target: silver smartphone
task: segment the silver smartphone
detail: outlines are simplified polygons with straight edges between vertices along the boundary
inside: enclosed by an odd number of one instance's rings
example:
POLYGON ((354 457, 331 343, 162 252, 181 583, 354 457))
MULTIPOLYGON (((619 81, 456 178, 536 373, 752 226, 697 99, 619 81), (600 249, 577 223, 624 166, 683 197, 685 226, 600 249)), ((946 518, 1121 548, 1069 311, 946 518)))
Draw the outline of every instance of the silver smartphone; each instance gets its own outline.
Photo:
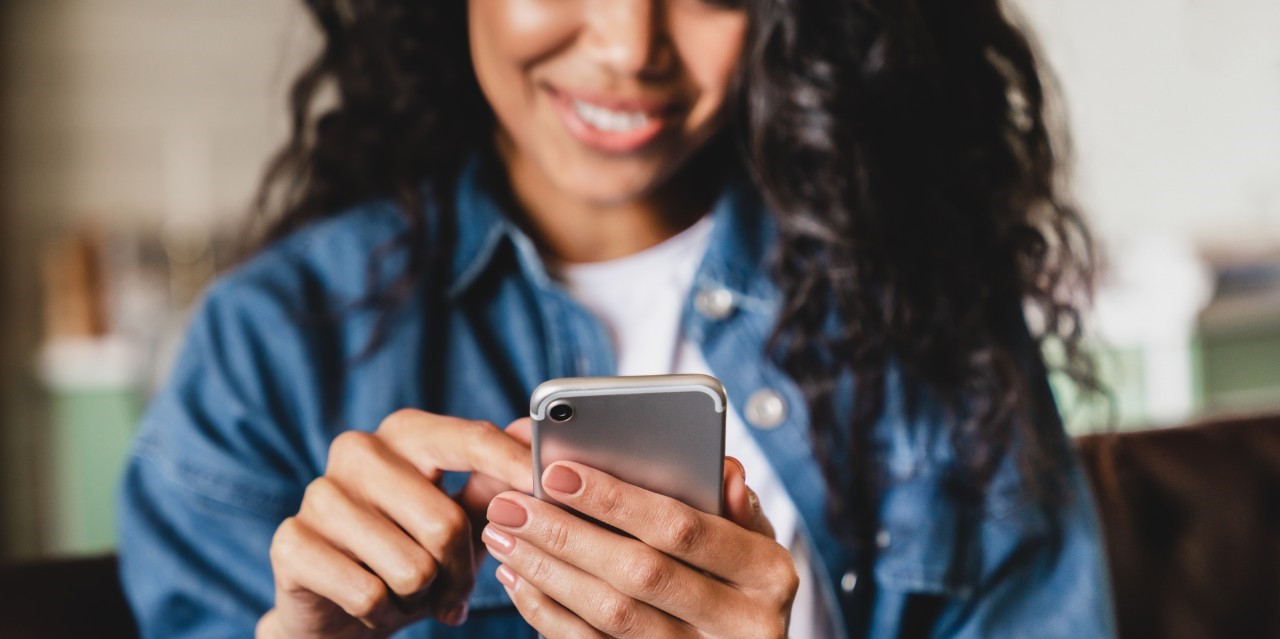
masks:
POLYGON ((723 478, 725 423, 727 400, 723 386, 716 378, 704 375, 686 374, 678 375, 573 378, 549 380, 536 388, 530 399, 535 496, 545 501, 556 503, 540 486, 543 469, 557 461, 575 461, 608 473, 637 486, 677 499, 699 510, 718 515, 723 514, 723 478))

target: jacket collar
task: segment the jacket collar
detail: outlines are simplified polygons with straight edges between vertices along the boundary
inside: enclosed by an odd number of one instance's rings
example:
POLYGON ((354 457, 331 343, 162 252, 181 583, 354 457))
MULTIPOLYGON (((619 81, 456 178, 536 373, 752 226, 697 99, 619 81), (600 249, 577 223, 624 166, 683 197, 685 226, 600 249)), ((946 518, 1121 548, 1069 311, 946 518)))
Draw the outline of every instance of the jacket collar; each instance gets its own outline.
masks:
MULTIPOLYGON (((453 300, 466 293, 494 262, 500 248, 507 242, 514 246, 526 276, 540 285, 548 285, 550 280, 531 240, 507 215, 505 174, 497 157, 491 152, 475 152, 465 163, 459 174, 454 195, 453 244, 451 252, 448 298, 453 300)), ((766 302, 773 290, 764 267, 775 236, 775 225, 758 192, 745 175, 735 173, 730 176, 710 212, 715 224, 709 247, 697 277, 699 282, 713 282, 729 289, 744 303, 766 302)))

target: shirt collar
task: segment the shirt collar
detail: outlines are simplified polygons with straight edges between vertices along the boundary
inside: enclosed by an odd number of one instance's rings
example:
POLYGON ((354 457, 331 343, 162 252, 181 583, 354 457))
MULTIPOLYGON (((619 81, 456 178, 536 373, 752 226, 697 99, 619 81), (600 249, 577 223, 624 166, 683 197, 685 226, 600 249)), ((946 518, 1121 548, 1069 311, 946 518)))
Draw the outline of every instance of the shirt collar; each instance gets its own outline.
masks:
MULTIPOLYGON (((491 265, 505 239, 516 249, 520 266, 533 281, 546 286, 550 279, 530 238, 504 214, 505 178, 497 157, 492 152, 475 152, 464 164, 460 172, 454 197, 454 237, 448 298, 452 300, 464 294, 491 265)), ((730 177, 709 214, 714 222, 709 248, 696 277, 697 284, 714 283, 729 289, 744 300, 767 300, 773 293, 765 267, 776 232, 773 218, 756 189, 745 175, 735 173, 730 177)))

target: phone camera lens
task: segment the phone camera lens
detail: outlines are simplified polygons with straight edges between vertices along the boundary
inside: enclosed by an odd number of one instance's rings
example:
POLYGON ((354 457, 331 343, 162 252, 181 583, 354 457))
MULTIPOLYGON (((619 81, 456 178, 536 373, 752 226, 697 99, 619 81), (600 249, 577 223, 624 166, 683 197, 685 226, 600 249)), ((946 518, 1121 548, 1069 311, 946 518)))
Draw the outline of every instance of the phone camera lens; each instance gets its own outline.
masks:
POLYGON ((556 422, 565 422, 572 418, 573 414, 573 409, 568 403, 559 403, 558 404, 552 405, 549 410, 549 415, 552 420, 556 422))

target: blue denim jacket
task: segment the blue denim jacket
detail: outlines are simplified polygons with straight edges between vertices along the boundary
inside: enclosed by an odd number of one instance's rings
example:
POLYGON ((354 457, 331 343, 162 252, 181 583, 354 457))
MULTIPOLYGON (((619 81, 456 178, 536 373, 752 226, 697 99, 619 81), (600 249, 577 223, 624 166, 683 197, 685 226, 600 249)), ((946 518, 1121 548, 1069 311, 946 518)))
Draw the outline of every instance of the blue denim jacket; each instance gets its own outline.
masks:
MULTIPOLYGON (((306 485, 324 471, 329 443, 343 430, 374 430, 386 415, 405 406, 504 425, 526 413, 531 390, 550 377, 611 375, 616 367, 609 340, 599 323, 549 278, 530 240, 501 213, 482 161, 471 162, 456 186, 456 220, 425 213, 448 257, 429 270, 416 293, 383 331, 384 347, 360 358, 378 327, 378 312, 351 303, 367 293, 367 260, 404 228, 392 203, 371 203, 296 232, 213 284, 198 307, 172 375, 147 410, 119 496, 123 583, 145 637, 250 637, 257 619, 272 605, 274 585, 267 552, 277 524, 297 511, 306 485)), ((825 488, 808 442, 805 404, 795 385, 761 355, 776 315, 778 294, 764 267, 773 234, 771 219, 754 189, 736 183, 715 204, 713 236, 682 318, 684 334, 698 345, 738 411, 754 392, 770 388, 786 402, 786 420, 774 428, 750 430, 798 507, 824 597, 843 636, 885 638, 908 634, 933 637, 1070 637, 1074 639, 1114 637, 1110 593, 1096 515, 1083 477, 1073 464, 1068 499, 1048 505, 1025 487, 1012 463, 1001 468, 983 505, 962 503, 947 493, 942 481, 952 458, 938 408, 902 405, 907 394, 891 376, 886 412, 874 437, 887 477, 880 504, 879 553, 866 571, 824 518, 825 488), (733 308, 707 316, 694 301, 701 291, 729 291, 733 308)), ((492 560, 480 569, 467 624, 455 629, 427 621, 405 629, 396 637, 534 637, 495 578, 492 560)), ((1047 439, 1064 443, 1062 428, 1053 413, 1039 425, 1047 439)), ((455 490, 466 477, 449 475, 445 484, 455 490)), ((381 272, 388 278, 399 268, 394 259, 381 272)))

